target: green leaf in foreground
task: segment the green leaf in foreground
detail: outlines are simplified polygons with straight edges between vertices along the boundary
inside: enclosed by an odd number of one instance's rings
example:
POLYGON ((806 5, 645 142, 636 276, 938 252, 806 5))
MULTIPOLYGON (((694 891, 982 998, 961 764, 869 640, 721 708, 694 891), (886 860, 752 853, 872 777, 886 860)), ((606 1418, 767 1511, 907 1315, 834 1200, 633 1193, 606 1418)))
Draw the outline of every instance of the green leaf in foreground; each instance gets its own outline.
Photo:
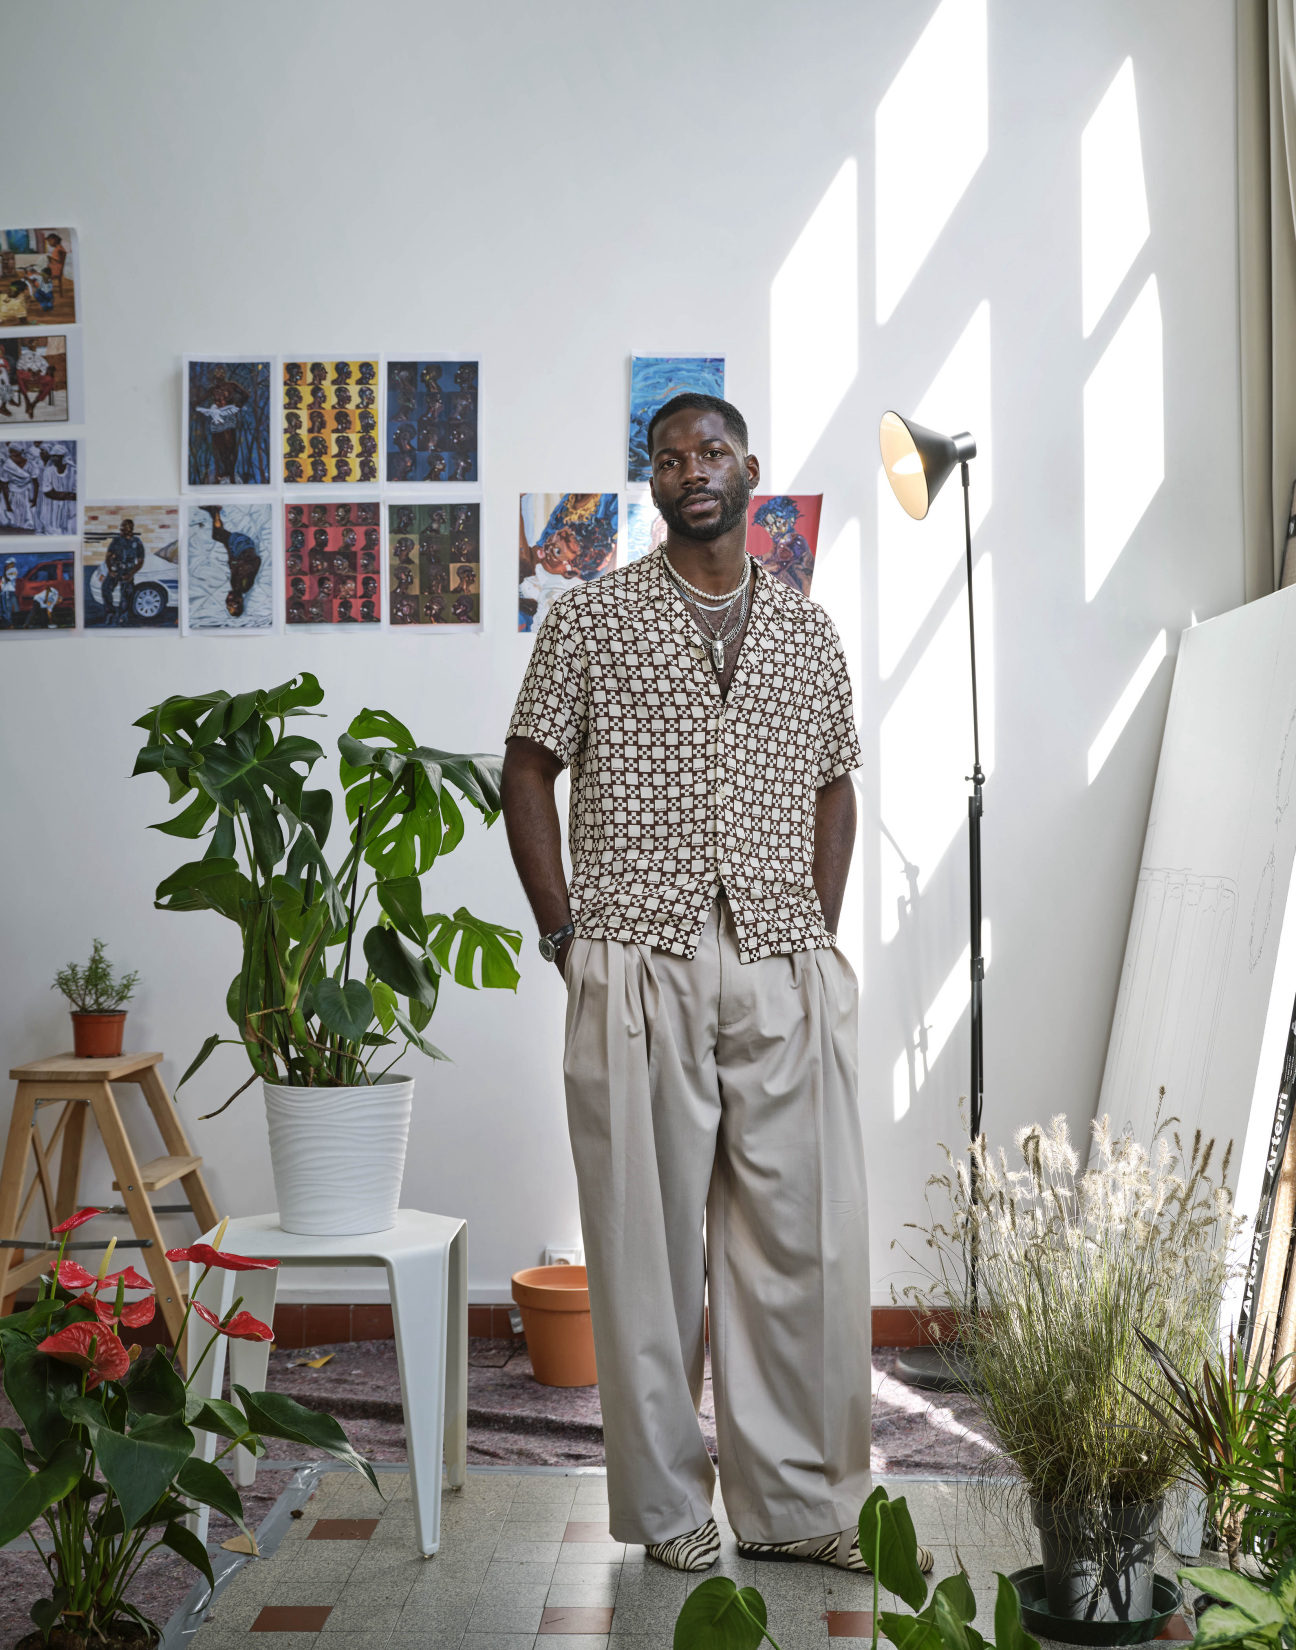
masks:
POLYGON ((372 1467, 352 1446, 337 1421, 330 1416, 309 1410, 283 1393, 259 1392, 254 1394, 237 1385, 233 1391, 247 1417, 250 1428, 264 1437, 275 1437, 319 1448, 363 1474, 377 1492, 378 1486, 372 1467))
POLYGON ((753 1588, 738 1589, 730 1578, 716 1577, 703 1582, 689 1594, 676 1622, 673 1639, 673 1650, 755 1650, 765 1636, 766 1608, 760 1593, 753 1588))
POLYGON ((1041 1650, 1038 1641, 1025 1631, 1022 1622, 1020 1598, 1014 1585, 1004 1574, 997 1573, 998 1587, 994 1618, 996 1650, 1041 1650))

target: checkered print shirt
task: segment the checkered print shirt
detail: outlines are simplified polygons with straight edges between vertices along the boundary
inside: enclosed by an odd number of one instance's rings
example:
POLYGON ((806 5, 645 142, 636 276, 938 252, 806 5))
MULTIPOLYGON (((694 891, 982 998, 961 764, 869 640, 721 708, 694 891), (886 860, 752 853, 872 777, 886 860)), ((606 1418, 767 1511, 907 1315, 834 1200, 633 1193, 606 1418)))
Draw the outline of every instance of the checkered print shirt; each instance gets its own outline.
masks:
POLYGON ((558 597, 540 627, 507 734, 544 745, 570 769, 571 906, 579 935, 642 944, 691 958, 718 889, 729 897, 743 961, 831 945, 812 879, 816 790, 861 764, 846 663, 834 626, 823 609, 758 568, 748 626, 726 700, 690 613, 665 571, 661 550, 558 597))

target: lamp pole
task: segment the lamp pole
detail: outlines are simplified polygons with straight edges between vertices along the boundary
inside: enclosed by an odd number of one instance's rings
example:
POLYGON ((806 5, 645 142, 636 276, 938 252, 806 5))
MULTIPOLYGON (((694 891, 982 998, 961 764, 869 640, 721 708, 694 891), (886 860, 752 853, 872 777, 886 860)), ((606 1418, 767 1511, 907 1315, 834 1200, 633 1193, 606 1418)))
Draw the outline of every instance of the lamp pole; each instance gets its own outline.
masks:
MULTIPOLYGON (((967 595, 969 628, 974 764, 970 780, 974 788, 968 800, 970 921, 970 1086, 969 1090, 970 1136, 973 1149, 981 1131, 984 1084, 983 1045, 983 998, 984 964, 982 941, 981 821, 983 814, 984 773, 980 761, 971 527, 970 522, 970 477, 968 460, 962 459, 960 468, 963 493, 967 595)), ((974 1239, 969 1271, 971 1310, 977 1310, 977 1259, 974 1239)), ((970 1198, 975 1204, 978 1188, 977 1162, 974 1149, 970 1161, 970 1198)))

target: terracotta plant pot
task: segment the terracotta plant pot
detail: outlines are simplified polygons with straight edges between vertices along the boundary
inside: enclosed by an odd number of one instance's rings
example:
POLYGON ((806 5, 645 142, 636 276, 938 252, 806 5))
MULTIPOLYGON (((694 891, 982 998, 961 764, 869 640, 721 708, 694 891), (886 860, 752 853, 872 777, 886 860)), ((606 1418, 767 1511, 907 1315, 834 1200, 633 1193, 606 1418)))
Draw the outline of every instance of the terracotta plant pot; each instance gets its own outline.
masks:
POLYGON ((597 1384, 597 1372, 585 1266, 551 1265, 521 1270, 512 1277, 512 1295, 520 1310, 535 1379, 541 1384, 557 1387, 582 1387, 597 1384))
POLYGON ((114 1057, 121 1054, 127 1011, 99 1013, 71 1011, 74 1037, 74 1053, 77 1057, 88 1058, 114 1057))

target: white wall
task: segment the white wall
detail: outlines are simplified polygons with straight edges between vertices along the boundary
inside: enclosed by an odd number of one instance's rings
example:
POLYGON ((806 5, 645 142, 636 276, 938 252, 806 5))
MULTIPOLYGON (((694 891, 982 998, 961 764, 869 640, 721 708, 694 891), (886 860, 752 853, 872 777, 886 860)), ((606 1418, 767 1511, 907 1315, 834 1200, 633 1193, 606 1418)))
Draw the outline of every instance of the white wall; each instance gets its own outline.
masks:
MULTIPOLYGON (((989 0, 985 69, 977 56, 978 1, 652 6, 379 0, 361 9, 293 1, 90 8, 58 0, 41 11, 42 74, 12 77, 6 92, 5 222, 70 222, 80 229, 88 404, 84 470, 91 499, 167 494, 176 486, 180 353, 370 349, 479 352, 483 360, 485 634, 300 636, 248 641, 82 636, 1 644, 5 922, 0 940, 0 1047, 14 1064, 67 1045, 67 1021, 48 980, 97 933, 146 978, 128 1027, 131 1046, 165 1048, 171 1083, 211 1029, 238 958, 229 924, 153 911, 152 887, 183 854, 145 825, 166 815, 160 783, 128 779, 141 711, 169 692, 268 685, 308 668, 327 688, 327 743, 362 704, 389 707, 433 745, 497 750, 530 644, 514 630, 517 492, 623 484, 628 352, 702 349, 727 355, 728 385, 779 485, 826 494, 818 585, 856 656, 863 744, 861 845, 846 937, 862 975, 862 1100, 873 1190, 875 1300, 887 1300, 903 1223, 918 1217, 938 1138, 954 1140, 967 1056, 959 955, 966 942, 966 672, 956 488, 905 538, 889 498, 879 516, 875 430, 882 408, 916 409, 970 324, 930 416, 976 432, 977 556, 991 558, 994 602, 981 612, 993 771, 986 795, 987 1125, 993 1138, 1059 1109, 1085 1127, 1099 1084, 1172 666, 1162 663, 1092 785, 1086 754, 1155 638, 1241 601, 1231 9, 1212 0, 1089 0, 1083 7, 989 0), (1164 478, 1095 598, 1086 601, 1084 387, 1151 273, 1164 323, 1163 383, 1164 478), (1091 337, 1081 323, 1081 133, 1127 57, 1133 64, 1151 233, 1091 337), (876 120, 892 82, 882 127, 916 145, 882 167, 913 186, 877 229, 876 120), (898 1067, 925 1021, 929 1046, 954 1026, 920 1088, 898 1067), (896 859, 882 825, 917 869, 918 898, 896 916, 896 859), (910 280, 902 256, 926 215, 936 239, 910 280), (987 149, 975 160, 979 93, 987 98, 987 149), (935 132, 938 170, 926 170, 920 140, 935 132)), ((475 830, 440 875, 440 899, 522 927, 527 937, 518 998, 446 991, 434 1035, 458 1063, 420 1069, 405 1200, 468 1218, 477 1298, 505 1297, 509 1272, 580 1236, 560 1083, 561 983, 540 961, 501 830, 475 830)), ((271 1206, 264 1123, 254 1090, 214 1123, 196 1122, 242 1075, 225 1050, 180 1098, 221 1207, 239 1213, 271 1206)))

